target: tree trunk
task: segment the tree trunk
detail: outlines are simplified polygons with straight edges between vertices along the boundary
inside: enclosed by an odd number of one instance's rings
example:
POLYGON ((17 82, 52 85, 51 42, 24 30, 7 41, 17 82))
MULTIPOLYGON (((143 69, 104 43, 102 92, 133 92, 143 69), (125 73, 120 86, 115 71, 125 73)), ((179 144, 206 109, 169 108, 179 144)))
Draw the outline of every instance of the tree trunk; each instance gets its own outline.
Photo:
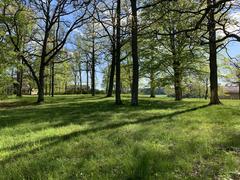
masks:
POLYGON ((137 15, 137 5, 136 0, 131 0, 132 18, 132 29, 131 27, 132 35, 131 44, 132 48, 132 52, 133 68, 132 66, 133 74, 132 80, 131 99, 131 105, 135 106, 138 105, 138 95, 139 77, 139 69, 138 52, 138 32, 137 15))
POLYGON ((49 69, 49 94, 47 95, 51 96, 52 82, 52 65, 50 62, 49 69))
MULTIPOLYGON (((74 72, 74 94, 76 94, 77 93, 77 75, 76 72, 74 72)), ((74 70, 75 71, 75 70, 74 70)))
POLYGON ((51 81, 51 96, 54 97, 54 93, 55 83, 55 70, 54 65, 55 65, 53 60, 51 68, 52 77, 50 78, 52 78, 51 81))
POLYGON ((29 95, 32 95, 32 87, 30 85, 29 91, 29 95))
POLYGON ((44 67, 43 62, 40 67, 39 74, 39 83, 37 84, 38 86, 38 98, 37 102, 40 103, 44 102, 44 79, 45 65, 44 67))
POLYGON ((155 86, 154 77, 154 73, 152 71, 151 69, 150 76, 150 92, 151 90, 150 95, 151 98, 155 98, 155 86))
MULTIPOLYGON (((108 86, 107 97, 111 97, 113 92, 114 80, 115 68, 116 64, 116 60, 115 60, 116 58, 115 53, 112 52, 112 61, 110 71, 109 83, 108 86)), ((115 50, 116 49, 112 50, 115 51, 115 50)))
POLYGON ((91 76, 91 90, 92 96, 95 96, 95 37, 94 33, 95 29, 94 24, 94 20, 93 23, 93 30, 92 45, 92 62, 91 66, 92 70, 90 71, 92 71, 91 76))
POLYGON ((22 97, 22 90, 23 76, 23 71, 22 67, 18 67, 17 72, 17 87, 16 96, 18 97, 22 97))
POLYGON ((65 82, 65 87, 64 88, 65 94, 66 94, 68 86, 67 82, 65 82))
POLYGON ((46 97, 48 94, 48 84, 46 83, 47 81, 47 79, 45 79, 45 83, 44 84, 45 88, 44 93, 46 97))
POLYGON ((82 87, 83 89, 82 84, 82 75, 81 62, 79 62, 78 67, 79 65, 78 69, 79 67, 78 71, 79 69, 79 78, 80 90, 82 94, 82 87))
MULTIPOLYGON (((210 91, 211 95, 210 100, 210 104, 221 104, 221 103, 218 96, 218 83, 217 64, 217 56, 216 37, 216 25, 214 12, 214 8, 212 8, 209 13, 208 23, 209 39, 209 54, 210 76, 210 91)), ((214 5, 216 1, 214 0, 207 0, 208 6, 214 5)))
MULTIPOLYGON (((178 60, 178 55, 176 51, 176 35, 171 35, 170 37, 172 53, 173 57, 173 62, 174 78, 174 84, 175 96, 175 100, 178 101, 182 100, 182 77, 181 64, 179 58, 178 60)), ((175 33, 175 27, 174 27, 172 32, 175 33)))
POLYGON ((115 25, 113 28, 114 35, 113 33, 112 51, 112 61, 110 71, 109 83, 108 88, 107 97, 111 97, 113 92, 114 80, 115 69, 116 63, 116 52, 115 37, 115 25))
POLYGON ((175 96, 175 100, 178 101, 182 100, 182 74, 180 69, 181 67, 179 66, 181 66, 179 61, 175 59, 173 65, 174 69, 173 67, 174 71, 174 80, 175 96))
POLYGON ((205 91, 205 97, 204 97, 206 101, 208 97, 208 78, 206 78, 205 91))
POLYGON ((88 61, 87 59, 86 66, 86 75, 87 83, 87 87, 86 88, 88 94, 89 88, 89 66, 88 61))
POLYGON ((120 39, 121 21, 121 16, 120 18, 121 12, 121 0, 117 0, 117 27, 116 44, 116 76, 116 80, 115 97, 115 102, 117 105, 121 105, 122 104, 121 97, 121 44, 120 39))

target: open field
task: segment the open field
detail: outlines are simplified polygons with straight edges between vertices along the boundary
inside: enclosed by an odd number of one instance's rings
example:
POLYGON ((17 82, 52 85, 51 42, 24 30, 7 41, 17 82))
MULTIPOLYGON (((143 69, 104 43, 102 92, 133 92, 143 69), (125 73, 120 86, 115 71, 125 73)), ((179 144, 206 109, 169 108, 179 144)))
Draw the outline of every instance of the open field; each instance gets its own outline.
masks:
POLYGON ((139 107, 131 107, 129 103, 129 97, 124 97, 124 105, 120 106, 114 105, 114 99, 101 96, 91 97, 87 95, 80 96, 57 96, 53 98, 47 97, 45 104, 39 105, 34 104, 35 97, 24 97, 20 99, 11 98, 5 101, 0 101, 0 179, 115 179, 206 179, 210 178, 221 179, 227 178, 240 179, 240 100, 223 100, 224 105, 214 106, 208 106, 208 101, 196 99, 188 99, 181 102, 175 102, 171 99, 164 97, 152 99, 141 96, 139 107))

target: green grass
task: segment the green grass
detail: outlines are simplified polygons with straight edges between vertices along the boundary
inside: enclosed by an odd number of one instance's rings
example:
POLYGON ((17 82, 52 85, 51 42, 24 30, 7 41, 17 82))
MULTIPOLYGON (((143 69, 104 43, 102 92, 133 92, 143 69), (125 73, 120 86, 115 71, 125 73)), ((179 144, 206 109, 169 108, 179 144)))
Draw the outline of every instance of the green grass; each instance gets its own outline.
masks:
POLYGON ((113 98, 82 96, 58 96, 54 98, 46 98, 46 103, 41 105, 34 104, 35 97, 26 97, 19 99, 13 98, 0 102, 0 179, 84 179, 88 180, 123 179, 165 179, 240 179, 240 101, 224 100, 224 105, 216 106, 207 106, 208 101, 196 99, 188 99, 181 102, 175 102, 171 99, 164 97, 152 99, 141 96, 139 107, 131 107, 129 103, 129 97, 124 97, 124 106, 115 106, 113 98))

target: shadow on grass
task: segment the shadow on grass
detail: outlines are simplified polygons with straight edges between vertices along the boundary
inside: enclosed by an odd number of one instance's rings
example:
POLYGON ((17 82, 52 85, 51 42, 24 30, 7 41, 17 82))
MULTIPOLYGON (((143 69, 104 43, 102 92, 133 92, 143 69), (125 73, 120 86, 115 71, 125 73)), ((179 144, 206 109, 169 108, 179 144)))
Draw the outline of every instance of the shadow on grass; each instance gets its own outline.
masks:
MULTIPOLYGON (((15 126, 19 124, 30 123, 34 123, 34 130, 42 129, 43 127, 38 128, 37 125, 43 123, 49 124, 43 128, 53 127, 58 127, 65 126, 71 124, 76 124, 80 125, 84 123, 92 121, 92 123, 108 122, 111 118, 113 114, 118 113, 123 113, 127 115, 130 113, 138 113, 138 111, 147 110, 155 110, 176 109, 184 107, 185 108, 192 107, 195 102, 182 102, 154 100, 155 101, 144 100, 140 100, 140 105, 137 107, 131 107, 128 101, 124 100, 125 106, 120 106, 114 105, 113 99, 109 98, 101 97, 96 97, 84 98, 78 97, 72 96, 74 97, 67 97, 67 99, 61 100, 64 97, 57 97, 60 99, 56 99, 55 103, 48 102, 41 106, 33 106, 29 108, 13 109, 9 109, 1 110, 0 119, 0 129, 6 127, 10 127, 15 126), (63 102, 63 104, 58 104, 58 102, 63 102), (92 100, 94 101, 87 101, 92 100), (98 115, 101 114, 101 116, 98 115)), ((26 106, 32 104, 32 102, 24 102, 18 102, 18 105, 26 106)))
POLYGON ((28 101, 24 100, 24 101, 9 102, 0 102, 0 109, 3 108, 9 109, 12 108, 24 107, 29 106, 37 105, 37 103, 35 102, 28 101))
MULTIPOLYGON (((208 105, 205 105, 193 108, 164 115, 159 115, 146 118, 140 118, 134 121, 127 121, 116 123, 112 123, 102 126, 94 128, 78 131, 73 132, 65 135, 44 138, 38 141, 39 142, 43 145, 34 149, 25 152, 21 152, 15 155, 5 159, 1 161, 0 162, 4 164, 7 163, 12 160, 15 160, 24 156, 30 153, 34 153, 39 151, 40 149, 50 147, 59 143, 62 142, 66 141, 78 136, 82 135, 86 135, 90 133, 95 133, 101 131, 114 129, 124 127, 122 126, 133 125, 143 123, 159 123, 162 119, 167 118, 168 120, 175 116, 194 111, 208 107, 208 105)), ((34 145, 34 142, 30 143, 29 142, 21 144, 8 148, 0 149, 3 150, 17 150, 20 148, 24 148, 25 146, 29 146, 34 145)))
POLYGON ((236 134, 237 133, 229 133, 228 135, 228 139, 226 140, 227 141, 219 145, 220 149, 228 152, 238 153, 236 154, 240 155, 240 133, 236 134))
MULTIPOLYGON (((61 95, 63 96, 49 97, 45 97, 45 100, 44 105, 45 105, 55 104, 59 102, 63 102, 67 100, 67 101, 71 102, 76 101, 81 102, 79 101, 93 100, 97 100, 106 99, 106 97, 102 96, 89 96, 85 97, 82 95, 77 96, 77 95, 72 96, 70 95, 61 95)), ((31 106, 43 105, 44 104, 38 104, 37 102, 37 98, 29 96, 24 96, 20 98, 15 99, 18 101, 11 102, 3 101, 1 102, 0 100, 0 108, 10 109, 11 108, 18 108, 22 107, 31 106)))

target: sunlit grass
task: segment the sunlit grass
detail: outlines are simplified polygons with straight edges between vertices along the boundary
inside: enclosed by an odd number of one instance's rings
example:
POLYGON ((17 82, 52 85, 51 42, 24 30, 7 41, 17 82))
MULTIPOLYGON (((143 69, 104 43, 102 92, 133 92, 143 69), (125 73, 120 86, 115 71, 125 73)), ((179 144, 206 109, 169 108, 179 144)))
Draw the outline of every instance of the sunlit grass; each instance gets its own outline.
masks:
POLYGON ((151 99, 147 97, 140 97, 140 107, 130 107, 128 95, 123 98, 124 106, 115 106, 113 98, 83 96, 59 96, 46 99, 46 104, 36 105, 34 97, 26 97, 19 99, 12 98, 0 103, 0 179, 193 179, 222 178, 240 178, 240 101, 224 100, 224 105, 216 106, 207 106, 208 101, 197 99, 188 99, 181 102, 174 102, 171 98, 162 97, 151 99))

